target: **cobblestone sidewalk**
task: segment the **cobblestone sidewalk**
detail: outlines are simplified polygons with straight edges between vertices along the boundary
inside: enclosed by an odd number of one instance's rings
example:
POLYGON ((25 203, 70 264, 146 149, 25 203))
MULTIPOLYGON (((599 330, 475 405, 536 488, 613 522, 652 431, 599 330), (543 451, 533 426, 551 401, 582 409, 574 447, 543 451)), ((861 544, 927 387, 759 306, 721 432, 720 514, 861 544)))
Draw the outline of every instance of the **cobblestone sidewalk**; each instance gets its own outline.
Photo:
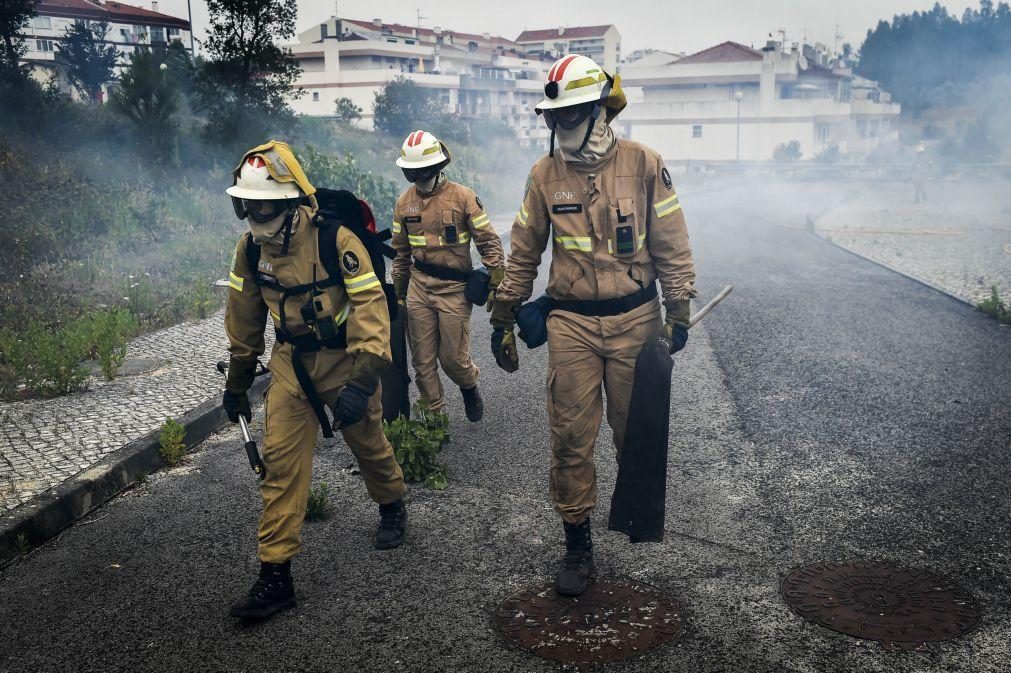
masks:
POLYGON ((927 203, 913 204, 912 186, 899 183, 881 185, 848 201, 819 219, 816 225, 820 234, 859 254, 926 281, 974 304, 989 297, 994 285, 1005 302, 1011 302, 1011 207, 1007 198, 1009 183, 938 182, 931 185, 927 203))
POLYGON ((110 453, 156 429, 168 418, 180 417, 222 390, 223 378, 213 366, 227 355, 222 311, 204 321, 177 325, 139 338, 129 344, 126 364, 118 377, 110 382, 93 375, 87 391, 48 400, 35 399, 11 403, 0 403, 0 512, 9 511, 89 467, 110 453))

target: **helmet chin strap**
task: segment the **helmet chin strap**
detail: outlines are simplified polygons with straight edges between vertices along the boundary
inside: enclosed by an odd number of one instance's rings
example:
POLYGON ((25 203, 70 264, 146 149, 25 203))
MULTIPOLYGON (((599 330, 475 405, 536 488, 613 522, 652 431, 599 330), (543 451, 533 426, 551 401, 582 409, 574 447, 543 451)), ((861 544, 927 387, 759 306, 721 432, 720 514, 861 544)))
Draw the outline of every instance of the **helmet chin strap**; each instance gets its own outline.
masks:
POLYGON ((294 209, 289 211, 285 218, 283 229, 284 232, 282 244, 281 255, 286 256, 289 251, 293 222, 295 214, 297 211, 294 209))

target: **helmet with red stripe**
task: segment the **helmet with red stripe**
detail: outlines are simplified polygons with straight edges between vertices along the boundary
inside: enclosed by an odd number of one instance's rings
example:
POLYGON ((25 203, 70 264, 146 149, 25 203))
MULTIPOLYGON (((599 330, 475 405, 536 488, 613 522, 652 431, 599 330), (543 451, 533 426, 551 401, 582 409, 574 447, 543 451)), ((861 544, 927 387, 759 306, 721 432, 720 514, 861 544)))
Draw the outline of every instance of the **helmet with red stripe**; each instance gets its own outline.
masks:
POLYGON ((534 108, 539 111, 568 107, 585 103, 600 101, 608 96, 610 89, 610 81, 604 70, 588 57, 580 55, 570 54, 557 60, 548 72, 548 80, 544 88, 546 98, 534 108))
POLYGON ((401 147, 400 155, 396 161, 396 165, 402 168, 414 169, 427 167, 449 161, 449 154, 444 144, 430 132, 418 130, 409 134, 401 147))

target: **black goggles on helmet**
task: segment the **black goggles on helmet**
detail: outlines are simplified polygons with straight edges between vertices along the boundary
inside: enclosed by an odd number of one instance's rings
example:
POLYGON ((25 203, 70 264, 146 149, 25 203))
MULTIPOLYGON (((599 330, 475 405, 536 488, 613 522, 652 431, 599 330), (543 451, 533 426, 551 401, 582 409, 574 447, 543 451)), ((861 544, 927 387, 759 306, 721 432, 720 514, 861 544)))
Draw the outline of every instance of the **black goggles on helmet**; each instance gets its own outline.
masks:
POLYGON ((252 200, 232 198, 233 207, 237 216, 241 219, 248 217, 259 224, 267 223, 288 211, 295 202, 291 200, 252 200))
POLYGON ((601 106, 598 100, 561 108, 546 109, 542 111, 545 122, 549 129, 554 130, 559 127, 565 130, 571 130, 577 128, 589 117, 595 118, 599 115, 601 106))
POLYGON ((444 166, 440 163, 432 166, 417 168, 402 168, 403 173, 407 181, 414 183, 421 181, 424 182, 430 180, 437 175, 444 166))

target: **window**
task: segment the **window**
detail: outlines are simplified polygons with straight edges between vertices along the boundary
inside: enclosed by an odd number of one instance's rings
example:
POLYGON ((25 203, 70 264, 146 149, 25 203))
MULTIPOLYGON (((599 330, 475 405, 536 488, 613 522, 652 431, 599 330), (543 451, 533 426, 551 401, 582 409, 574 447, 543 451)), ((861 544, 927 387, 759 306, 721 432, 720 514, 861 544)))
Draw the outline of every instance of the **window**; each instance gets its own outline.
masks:
POLYGON ((164 29, 160 27, 152 27, 150 32, 152 42, 165 42, 165 36, 164 29))
POLYGON ((37 29, 52 29, 51 18, 48 16, 37 16, 32 19, 32 26, 37 29))
POLYGON ((702 138, 702 125, 692 125, 692 138, 702 138))
POLYGON ((54 44, 52 40, 36 40, 36 50, 40 52, 54 52, 54 44))
POLYGON ((818 123, 816 126, 816 132, 817 138, 820 143, 827 143, 830 137, 830 133, 831 129, 830 124, 824 123, 818 123))
POLYGON ((170 36, 175 36, 179 35, 180 32, 178 28, 169 28, 167 29, 169 37, 170 36))
POLYGON ((320 100, 320 96, 319 92, 313 92, 312 97, 313 102, 317 102, 320 100))

